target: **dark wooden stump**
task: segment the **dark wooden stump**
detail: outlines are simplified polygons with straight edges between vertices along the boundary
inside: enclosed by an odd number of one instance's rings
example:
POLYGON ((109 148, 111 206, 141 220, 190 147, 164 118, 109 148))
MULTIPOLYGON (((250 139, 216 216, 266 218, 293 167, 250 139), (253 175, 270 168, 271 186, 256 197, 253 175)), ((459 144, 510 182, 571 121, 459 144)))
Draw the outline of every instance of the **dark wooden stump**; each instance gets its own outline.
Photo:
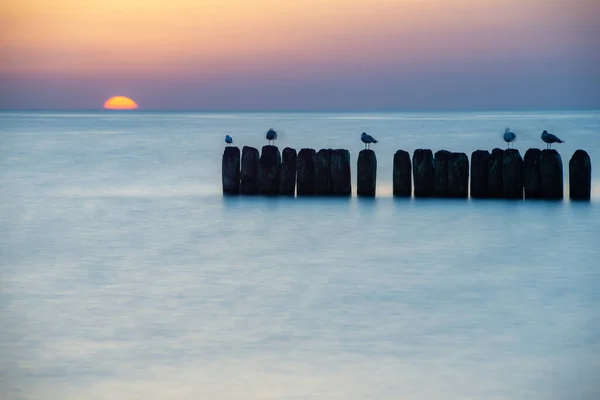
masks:
POLYGON ((543 199, 552 199, 556 200, 561 199, 564 197, 562 160, 560 155, 555 149, 551 149, 547 150, 542 150, 540 160, 541 194, 543 199))
POLYGON ((434 155, 434 187, 433 192, 435 197, 447 197, 448 191, 448 165, 452 157, 451 151, 443 150, 439 150, 434 155))
POLYGON ((448 177, 447 178, 447 197, 456 198, 468 198, 469 176, 469 161, 467 155, 464 153, 452 153, 452 156, 448 163, 447 170, 448 177))
POLYGON ((333 150, 329 149, 322 149, 317 152, 316 156, 315 175, 315 195, 330 195, 331 191, 331 157, 333 150))
POLYGON ((580 149, 576 150, 569 162, 569 195, 572 200, 591 200, 591 159, 587 152, 580 149))
POLYGON ((540 164, 541 150, 536 148, 531 148, 526 151, 524 158, 524 190, 526 199, 537 199, 542 197, 542 189, 540 171, 540 164))
POLYGON ((488 197, 493 198, 503 198, 503 177, 502 170, 503 164, 504 150, 496 148, 492 150, 492 152, 489 158, 488 179, 488 197))
POLYGON ((413 154, 413 160, 412 164, 413 170, 414 192, 414 197, 432 197, 434 193, 435 165, 432 151, 428 149, 416 149, 413 154))
POLYGON ((367 149, 360 151, 357 164, 357 196, 374 197, 376 192, 376 179, 377 163, 376 156, 373 150, 367 149))
POLYGON ((244 146, 242 150, 241 173, 240 193, 246 195, 253 195, 258 194, 259 190, 258 181, 258 175, 259 153, 258 149, 248 146, 244 146))
POLYGON ((278 147, 271 145, 267 145, 262 147, 262 152, 259 163, 259 193, 266 195, 277 195, 279 191, 280 174, 281 164, 281 157, 278 147))
POLYGON ((282 152, 282 157, 280 173, 279 195, 294 196, 296 187, 297 151, 297 150, 287 147, 282 152))
POLYGON ((315 195, 315 177, 316 153, 314 149, 303 148, 298 154, 297 161, 297 196, 310 195, 315 195))
POLYGON ((504 153, 502 169, 503 196, 508 199, 523 199, 523 160, 518 150, 516 149, 506 149, 504 153))
POLYGON ((222 189, 224 195, 240 195, 240 149, 237 147, 225 147, 225 149, 222 158, 222 189))
POLYGON ((471 185, 470 189, 472 198, 488 198, 488 180, 490 165, 490 153, 486 150, 477 150, 472 153, 471 162, 471 185))
POLYGON ((332 150, 331 159, 331 194, 335 196, 351 196, 352 191, 351 186, 350 154, 348 150, 340 149, 332 150))
POLYGON ((410 155, 407 151, 399 150, 394 154, 393 165, 393 195, 397 197, 411 197, 412 193, 412 168, 410 155))

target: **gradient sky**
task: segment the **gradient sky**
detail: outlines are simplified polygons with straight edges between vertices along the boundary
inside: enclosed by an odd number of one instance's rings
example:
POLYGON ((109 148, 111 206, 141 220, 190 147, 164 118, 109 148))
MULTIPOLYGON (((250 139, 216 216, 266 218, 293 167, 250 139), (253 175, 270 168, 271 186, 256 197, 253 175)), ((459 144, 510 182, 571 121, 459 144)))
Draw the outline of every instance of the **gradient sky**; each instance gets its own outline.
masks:
POLYGON ((366 110, 392 110, 600 108, 600 0, 135 0, 5 0, 0 3, 1 48, 0 71, 0 109, 100 109, 106 99, 117 94, 132 97, 142 109, 209 110, 366 110))

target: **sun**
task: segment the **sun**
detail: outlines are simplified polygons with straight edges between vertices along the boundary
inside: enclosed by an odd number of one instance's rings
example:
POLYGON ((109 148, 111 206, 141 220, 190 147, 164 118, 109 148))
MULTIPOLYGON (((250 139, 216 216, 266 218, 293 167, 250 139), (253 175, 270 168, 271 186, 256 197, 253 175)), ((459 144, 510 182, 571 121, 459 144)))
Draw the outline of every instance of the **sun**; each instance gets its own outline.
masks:
POLYGON ((128 110, 137 109, 138 107, 136 102, 130 98, 123 96, 113 96, 107 100, 104 104, 104 109, 121 110, 128 110))

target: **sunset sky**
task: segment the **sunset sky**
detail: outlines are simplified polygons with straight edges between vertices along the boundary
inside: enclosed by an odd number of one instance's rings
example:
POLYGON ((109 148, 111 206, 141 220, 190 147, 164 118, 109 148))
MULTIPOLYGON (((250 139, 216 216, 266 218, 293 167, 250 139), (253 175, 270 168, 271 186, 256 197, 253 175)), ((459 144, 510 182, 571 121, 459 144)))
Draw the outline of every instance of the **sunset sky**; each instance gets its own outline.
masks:
POLYGON ((105 100, 117 94, 132 97, 142 109, 217 110, 372 110, 600 108, 600 0, 167 0, 22 0, 1 2, 0 109, 101 109, 105 100))

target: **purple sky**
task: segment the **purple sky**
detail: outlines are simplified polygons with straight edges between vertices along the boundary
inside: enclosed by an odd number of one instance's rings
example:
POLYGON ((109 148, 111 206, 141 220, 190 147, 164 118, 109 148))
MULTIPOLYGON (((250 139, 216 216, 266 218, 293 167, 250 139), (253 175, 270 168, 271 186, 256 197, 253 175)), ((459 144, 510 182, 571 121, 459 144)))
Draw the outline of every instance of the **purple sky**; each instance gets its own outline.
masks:
MULTIPOLYGON (((350 0, 357 12, 342 15, 332 21, 332 29, 320 19, 335 11, 314 4, 294 11, 307 13, 305 19, 273 22, 273 35, 268 28, 252 36, 253 26, 270 16, 244 11, 236 23, 240 33, 231 38, 225 30, 200 42, 193 39, 197 29, 193 24, 180 29, 181 38, 166 32, 149 44, 151 30, 143 30, 145 20, 135 20, 140 27, 125 44, 118 38, 100 40, 105 25, 97 27, 99 33, 83 35, 78 42, 76 33, 46 40, 28 35, 27 9, 14 11, 8 22, 8 35, 2 43, 4 58, 0 63, 0 109, 100 109, 107 97, 123 94, 136 100, 142 110, 278 111, 288 110, 331 111, 438 110, 600 108, 600 1, 576 0, 573 7, 568 1, 494 0, 484 5, 464 0, 443 2, 446 9, 439 8, 439 15, 411 0, 388 2, 377 0, 375 6, 365 9, 360 0, 350 0), (251 37, 244 41, 245 28, 251 37)), ((63 22, 51 9, 42 21, 59 22, 68 28, 77 14, 62 16, 63 22)), ((86 8, 87 13, 110 16, 120 10, 86 8)), ((165 19, 185 21, 186 12, 165 19)), ((281 9, 273 8, 270 14, 281 15, 281 9)))

